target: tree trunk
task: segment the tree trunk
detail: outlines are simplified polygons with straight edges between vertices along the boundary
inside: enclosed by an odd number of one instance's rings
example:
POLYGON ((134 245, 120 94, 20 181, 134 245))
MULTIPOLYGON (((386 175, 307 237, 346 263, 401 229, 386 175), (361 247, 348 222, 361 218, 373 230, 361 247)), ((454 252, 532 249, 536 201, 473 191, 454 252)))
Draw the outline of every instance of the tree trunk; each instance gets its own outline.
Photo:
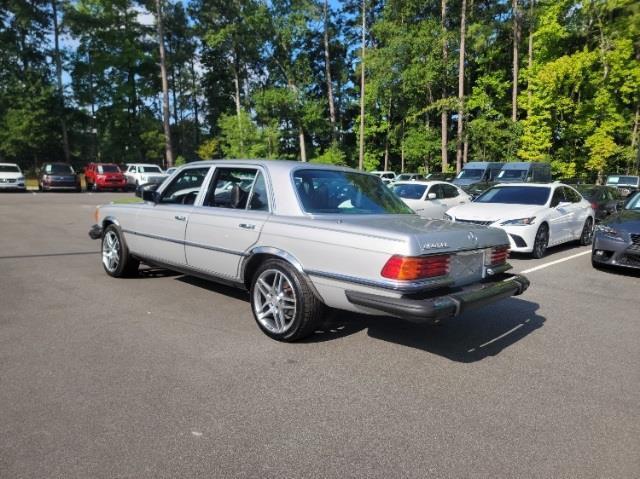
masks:
POLYGON ((364 165, 364 147, 365 113, 365 51, 366 29, 366 0, 362 0, 362 22, 361 67, 361 76, 360 107, 360 127, 359 150, 359 169, 363 171, 364 165))
POLYGON ((166 162, 167 168, 172 167, 174 163, 172 143, 171 139, 170 120, 169 95, 164 43, 163 22, 163 16, 161 0, 155 0, 156 6, 156 15, 160 62, 161 77, 163 94, 163 123, 165 138, 166 162))
POLYGON ((336 141, 336 116, 331 73, 330 64, 329 36, 328 27, 328 0, 325 0, 323 6, 324 28, 324 33, 323 37, 324 45, 325 69, 325 76, 328 98, 332 140, 336 141))
MULTIPOLYGON (((446 172, 448 168, 448 110, 443 106, 441 114, 441 150, 442 172, 446 172)), ((448 58, 448 52, 446 34, 447 33, 445 19, 446 21, 446 0, 441 0, 441 16, 442 44, 443 64, 446 73, 446 66, 448 58)), ((446 86, 446 77, 443 81, 442 94, 442 100, 446 99, 447 95, 446 86)))
POLYGON ((60 112, 60 119, 62 135, 64 156, 66 162, 70 162, 70 148, 66 120, 64 98, 64 93, 62 79, 62 64, 59 45, 59 28, 57 12, 57 0, 51 0, 53 22, 54 44, 54 55, 56 70, 58 97, 60 112))
MULTIPOLYGON (((637 159, 640 163, 640 148, 638 135, 639 135, 640 108, 640 104, 637 104, 634 120, 634 124, 632 132, 631 145, 631 150, 632 154, 635 149, 638 149, 637 159)), ((630 175, 633 167, 633 160, 630 156, 627 166, 626 174, 630 175)), ((635 173, 637 174, 637 169, 635 173)))
POLYGON ((459 105, 458 109, 457 130, 456 170, 459 174, 462 168, 463 152, 463 127, 464 105, 464 72, 465 50, 466 22, 466 0, 462 0, 461 20, 460 29, 460 41, 459 64, 458 87, 458 97, 459 105))
POLYGON ((303 162, 307 162, 306 149, 304 130, 302 126, 299 126, 299 141, 300 149, 301 161, 303 162))
POLYGON ((234 66, 233 70, 234 74, 234 99, 236 111, 237 120, 238 124, 238 129, 240 136, 240 150, 242 155, 245 155, 242 123, 241 112, 240 89, 239 69, 237 63, 237 56, 234 56, 234 66))
POLYGON ((528 100, 527 103, 527 116, 529 117, 531 114, 531 102, 532 98, 531 83, 533 60, 533 47, 534 19, 534 6, 535 0, 530 0, 530 8, 529 23, 530 25, 528 41, 528 58, 527 93, 528 100))
POLYGON ((192 100, 194 112, 195 141, 195 145, 197 148, 200 144, 200 136, 198 111, 197 88, 196 75, 193 55, 190 62, 192 81, 192 89, 193 87, 192 96, 192 100))
POLYGON ((519 23, 518 0, 512 0, 513 31, 513 63, 512 108, 512 121, 517 122, 517 103, 518 87, 519 65, 519 51, 520 27, 519 23))

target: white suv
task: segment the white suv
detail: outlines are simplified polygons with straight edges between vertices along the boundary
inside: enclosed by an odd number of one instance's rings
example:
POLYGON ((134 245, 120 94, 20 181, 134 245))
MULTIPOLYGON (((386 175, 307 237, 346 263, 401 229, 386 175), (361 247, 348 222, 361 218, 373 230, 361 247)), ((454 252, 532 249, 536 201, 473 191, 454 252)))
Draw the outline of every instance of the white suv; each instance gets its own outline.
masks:
POLYGON ((157 165, 138 163, 131 164, 128 164, 124 174, 127 180, 127 184, 131 186, 137 186, 148 183, 160 183, 169 176, 157 165))

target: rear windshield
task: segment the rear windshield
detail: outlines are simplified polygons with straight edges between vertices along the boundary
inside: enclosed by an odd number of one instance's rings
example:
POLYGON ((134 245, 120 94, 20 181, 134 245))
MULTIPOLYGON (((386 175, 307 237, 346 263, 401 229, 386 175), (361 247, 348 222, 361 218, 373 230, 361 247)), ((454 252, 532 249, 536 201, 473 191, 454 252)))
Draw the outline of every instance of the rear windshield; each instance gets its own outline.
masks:
POLYGON ((408 199, 421 199, 424 193, 428 186, 417 184, 401 184, 399 185, 395 185, 392 189, 395 194, 401 198, 408 199))
POLYGON ((45 173, 62 175, 67 174, 73 174, 73 170, 69 165, 61 164, 48 164, 45 168, 45 173))
POLYGON ((474 202, 485 203, 519 204, 530 205, 545 205, 548 199, 550 192, 550 188, 546 187, 506 186, 494 187, 488 190, 478 197, 474 202))
POLYGON ((457 178, 460 179, 476 179, 481 178, 485 170, 483 169, 474 168, 470 168, 468 169, 464 169, 458 174, 457 178))
POLYGON ((17 166, 9 165, 0 165, 0 172, 5 172, 18 173, 21 171, 20 170, 17 166))
POLYGON ((118 166, 114 165, 99 165, 98 168, 98 172, 101 173, 116 173, 120 172, 120 170, 118 166))
POLYGON ((303 208, 307 213, 322 214, 413 214, 412 210, 408 207, 384 185, 381 180, 371 175, 347 171, 337 171, 314 169, 301 169, 295 171, 293 175, 293 181, 303 208))

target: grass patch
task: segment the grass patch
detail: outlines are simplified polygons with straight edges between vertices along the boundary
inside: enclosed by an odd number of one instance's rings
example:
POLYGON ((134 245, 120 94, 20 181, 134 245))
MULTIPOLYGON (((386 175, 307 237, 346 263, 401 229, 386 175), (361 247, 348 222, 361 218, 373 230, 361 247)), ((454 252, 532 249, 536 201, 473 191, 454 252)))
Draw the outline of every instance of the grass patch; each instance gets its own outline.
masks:
POLYGON ((123 197, 125 198, 120 198, 112 201, 111 203, 114 204, 134 204, 141 203, 145 202, 140 198, 136 197, 123 197))

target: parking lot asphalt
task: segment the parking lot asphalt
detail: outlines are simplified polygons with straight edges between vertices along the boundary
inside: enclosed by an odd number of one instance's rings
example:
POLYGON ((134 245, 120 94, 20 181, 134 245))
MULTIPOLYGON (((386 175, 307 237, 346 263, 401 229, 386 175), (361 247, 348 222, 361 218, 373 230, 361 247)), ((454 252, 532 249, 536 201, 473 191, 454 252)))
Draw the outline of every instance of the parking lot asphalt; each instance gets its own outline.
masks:
POLYGON ((291 345, 271 341, 256 328, 245 293, 192 278, 148 267, 135 279, 112 279, 103 272, 98 253, 99 243, 88 238, 94 207, 124 195, 111 193, 93 194, 0 194, 0 478, 220 477, 383 477, 637 477, 640 466, 640 275, 592 269, 588 249, 572 245, 551 250, 545 259, 511 258, 515 271, 526 271, 532 285, 525 295, 466 313, 441 327, 421 326, 393 319, 337 313, 309 340, 291 345))

